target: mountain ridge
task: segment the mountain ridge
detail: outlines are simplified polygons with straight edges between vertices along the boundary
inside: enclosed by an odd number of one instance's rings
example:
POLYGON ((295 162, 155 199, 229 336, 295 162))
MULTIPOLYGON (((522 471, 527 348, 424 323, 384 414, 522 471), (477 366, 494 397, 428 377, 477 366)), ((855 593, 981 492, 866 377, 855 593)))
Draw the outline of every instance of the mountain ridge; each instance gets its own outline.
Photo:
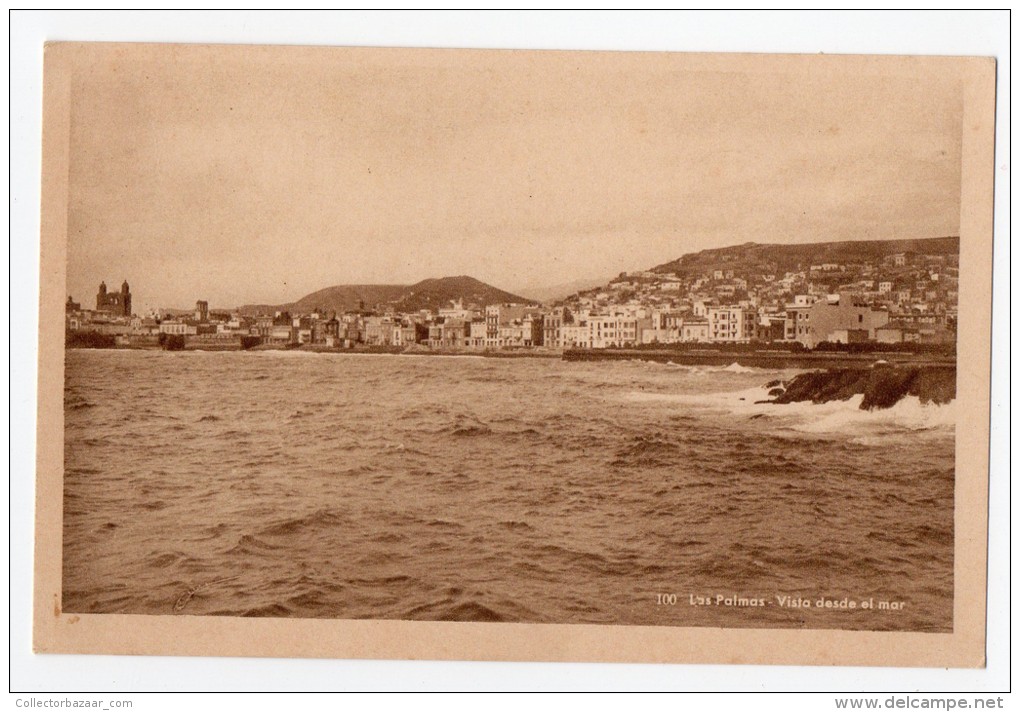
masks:
POLYGON ((691 272, 724 267, 731 270, 738 262, 745 268, 771 269, 775 271, 797 271, 808 268, 812 264, 831 262, 851 263, 858 261, 862 262, 899 253, 914 252, 933 255, 959 253, 959 236, 944 237, 802 243, 787 243, 783 244, 750 242, 719 248, 713 248, 685 254, 676 259, 652 268, 648 271, 664 274, 672 273, 681 276, 691 272))
POLYGON ((272 313, 279 311, 288 311, 294 313, 307 313, 318 309, 328 312, 333 311, 339 313, 356 310, 375 310, 391 308, 397 311, 412 312, 427 309, 434 311, 449 306, 450 302, 462 300, 465 306, 473 304, 480 306, 509 302, 533 304, 535 301, 497 288, 466 275, 448 277, 428 278, 409 285, 390 284, 338 285, 317 290, 293 302, 275 305, 265 304, 249 304, 238 307, 241 314, 272 313))

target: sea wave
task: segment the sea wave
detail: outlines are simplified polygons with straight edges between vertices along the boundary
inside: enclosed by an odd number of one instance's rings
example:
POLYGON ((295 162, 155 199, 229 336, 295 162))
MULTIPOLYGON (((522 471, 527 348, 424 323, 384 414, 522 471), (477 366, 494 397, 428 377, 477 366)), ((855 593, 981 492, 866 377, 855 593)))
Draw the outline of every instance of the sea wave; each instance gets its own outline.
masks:
POLYGON ((781 369, 766 367, 758 367, 744 366, 737 362, 733 362, 726 366, 717 366, 679 363, 669 360, 664 362, 658 361, 647 361, 633 360, 629 363, 640 363, 646 365, 663 367, 673 370, 686 371, 695 375, 701 375, 717 373, 733 373, 742 374, 776 372, 781 369))
POLYGON ((289 518, 274 522, 262 529, 260 534, 268 536, 281 536, 294 534, 307 529, 335 529, 342 525, 345 521, 342 515, 336 511, 325 509, 320 509, 306 515, 289 518))
POLYGON ((642 466, 663 464, 677 459, 682 452, 677 442, 662 434, 634 435, 634 437, 615 453, 616 457, 611 463, 615 466, 642 466))
POLYGON ((627 393, 624 399, 634 402, 657 402, 725 409, 742 408, 754 405, 758 402, 768 398, 768 389, 756 385, 756 387, 734 391, 727 391, 699 394, 677 393, 663 393, 640 391, 627 393))
MULTIPOLYGON (((871 430, 928 431, 948 431, 956 426, 955 402, 944 404, 923 403, 917 396, 907 396, 890 408, 869 410, 861 409, 864 395, 856 395, 848 399, 815 404, 809 401, 784 404, 771 403, 767 388, 755 387, 736 391, 702 394, 686 394, 633 392, 626 394, 626 400, 633 402, 674 404, 739 416, 744 416, 784 425, 795 431, 806 433, 826 433, 853 432, 853 428, 867 427, 871 430)), ((862 438, 873 433, 863 433, 858 430, 857 435, 862 438)), ((861 444, 870 444, 868 440, 861 440, 861 444)))
POLYGON ((749 373, 758 370, 765 370, 763 369, 757 369, 750 367, 743 366, 736 362, 733 362, 728 366, 721 368, 721 371, 733 373, 749 373))
MULTIPOLYGON (((954 428, 956 423, 955 402, 939 405, 922 403, 917 396, 908 396, 888 409, 863 410, 859 407, 865 396, 857 395, 846 401, 840 401, 824 404, 797 404, 800 412, 811 416, 793 426, 798 431, 811 433, 852 432, 854 428, 865 426, 913 431, 936 430, 949 430, 954 428)), ((785 408, 793 403, 776 407, 785 408)))

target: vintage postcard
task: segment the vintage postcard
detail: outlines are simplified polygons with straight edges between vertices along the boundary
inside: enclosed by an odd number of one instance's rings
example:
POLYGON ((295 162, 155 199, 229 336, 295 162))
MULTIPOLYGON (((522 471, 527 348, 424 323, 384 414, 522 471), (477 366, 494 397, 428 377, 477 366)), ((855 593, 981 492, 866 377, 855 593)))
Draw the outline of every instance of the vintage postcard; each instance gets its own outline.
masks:
POLYGON ((433 659, 890 665, 975 667, 984 665, 995 62, 988 58, 627 53, 54 43, 45 51, 39 448, 34 633, 37 652, 433 659))

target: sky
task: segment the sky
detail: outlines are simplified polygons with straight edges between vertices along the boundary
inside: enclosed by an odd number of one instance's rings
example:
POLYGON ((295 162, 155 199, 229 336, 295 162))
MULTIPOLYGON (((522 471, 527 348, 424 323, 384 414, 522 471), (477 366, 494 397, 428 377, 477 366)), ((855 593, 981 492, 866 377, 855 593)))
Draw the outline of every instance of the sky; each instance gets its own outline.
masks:
POLYGON ((843 61, 834 57, 708 59, 649 53, 427 51, 98 45, 81 51, 72 79, 68 213, 68 294, 89 307, 100 281, 131 284, 136 312, 155 307, 188 307, 201 298, 216 308, 293 301, 317 289, 338 284, 412 283, 425 278, 467 274, 509 291, 604 277, 664 263, 690 251, 751 241, 780 243, 945 236, 959 234, 962 96, 952 73, 922 62, 843 61))

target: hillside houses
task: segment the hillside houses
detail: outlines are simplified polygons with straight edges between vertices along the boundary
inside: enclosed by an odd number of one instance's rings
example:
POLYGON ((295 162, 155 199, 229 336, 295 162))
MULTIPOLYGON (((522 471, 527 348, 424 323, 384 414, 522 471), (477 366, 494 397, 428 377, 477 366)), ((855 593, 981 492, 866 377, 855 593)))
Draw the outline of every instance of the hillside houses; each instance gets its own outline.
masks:
MULTIPOLYGON (((782 270, 780 257, 769 259, 758 254, 765 246, 750 244, 734 248, 755 254, 744 260, 725 251, 701 267, 702 253, 653 270, 619 276, 608 284, 545 306, 518 302, 478 303, 462 295, 440 306, 407 310, 399 305, 415 301, 403 296, 400 301, 335 311, 313 306, 302 312, 244 313, 240 311, 210 311, 206 302, 198 301, 193 312, 155 312, 144 317, 114 313, 110 308, 85 309, 68 297, 65 326, 68 331, 92 331, 116 336, 121 342, 146 343, 170 335, 210 344, 235 342, 241 337, 272 346, 319 345, 328 348, 376 347, 427 348, 444 350, 610 348, 682 343, 726 344, 796 342, 809 349, 825 343, 955 342, 959 272, 957 255, 907 251, 868 257, 857 255, 845 262, 805 259, 782 270)), ((478 294, 488 286, 464 276, 459 279, 478 294)), ((101 287, 97 305, 106 307, 101 287)), ((419 285, 433 285, 443 280, 427 280, 419 285)))

